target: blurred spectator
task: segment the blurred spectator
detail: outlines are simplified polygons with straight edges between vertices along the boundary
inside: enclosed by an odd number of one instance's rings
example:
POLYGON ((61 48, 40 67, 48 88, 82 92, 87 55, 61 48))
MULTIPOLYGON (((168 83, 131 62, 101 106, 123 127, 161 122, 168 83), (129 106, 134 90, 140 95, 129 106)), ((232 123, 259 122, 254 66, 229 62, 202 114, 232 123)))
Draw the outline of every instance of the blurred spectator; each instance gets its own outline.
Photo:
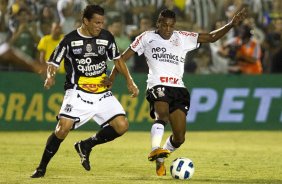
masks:
POLYGON ((57 10, 59 15, 60 21, 60 23, 62 27, 63 33, 66 34, 70 32, 73 28, 75 24, 75 21, 80 17, 80 13, 86 6, 88 4, 86 0, 58 0, 57 5, 57 10))
POLYGON ((123 22, 125 18, 124 15, 125 10, 124 5, 124 0, 104 0, 102 4, 101 5, 105 10, 106 24, 108 24, 107 21, 116 17, 121 17, 121 18, 123 22))
POLYGON ((125 23, 128 25, 138 25, 138 23, 141 17, 145 15, 152 16, 156 9, 156 2, 153 0, 137 0, 139 1, 133 0, 125 0, 126 13, 125 18, 125 23))
POLYGON ((225 50, 225 54, 235 61, 234 66, 229 68, 230 72, 234 73, 253 74, 260 74, 262 73, 261 52, 261 46, 258 42, 253 39, 252 38, 252 32, 251 28, 247 25, 242 25, 240 28, 239 32, 239 36, 227 41, 227 50, 225 50))
POLYGON ((52 6, 48 5, 44 5, 42 8, 41 12, 40 12, 38 20, 39 24, 39 32, 41 36, 43 36, 49 34, 50 34, 51 29, 49 28, 51 27, 53 22, 59 19, 58 18, 56 15, 56 12, 52 6))
POLYGON ((281 17, 273 20, 274 29, 272 30, 274 31, 269 34, 269 38, 270 44, 271 44, 269 48, 270 56, 271 65, 270 70, 271 73, 282 73, 282 15, 281 17))
MULTIPOLYGON (((208 68, 209 73, 223 74, 227 74, 230 61, 231 60, 227 57, 222 56, 220 51, 222 48, 227 38, 226 35, 214 43, 210 43, 211 55, 211 63, 208 68)), ((214 30, 218 29, 226 24, 226 21, 222 20, 216 22, 214 27, 213 30, 214 30)))
POLYGON ((38 43, 39 39, 37 35, 37 30, 35 22, 29 20, 31 16, 28 10, 24 8, 21 8, 16 15, 17 26, 15 27, 15 31, 13 32, 9 42, 11 45, 17 48, 26 54, 33 58, 36 58, 36 44, 38 43))
MULTIPOLYGON (((139 24, 136 30, 133 30, 130 35, 131 41, 134 41, 136 37, 137 36, 143 32, 147 31, 152 30, 154 29, 152 23, 151 17, 147 16, 142 16, 140 20, 139 24)), ((148 72, 148 66, 146 62, 145 62, 146 60, 144 54, 143 54, 139 56, 138 55, 136 52, 133 58, 133 64, 132 68, 133 72, 144 72, 144 73, 148 72)))
POLYGON ((162 0, 164 1, 163 5, 159 8, 157 10, 154 14, 153 12, 153 18, 152 22, 157 22, 158 17, 160 12, 165 9, 168 9, 174 11, 179 20, 177 21, 180 21, 184 19, 184 13, 180 8, 176 6, 175 1, 176 0, 162 0))
MULTIPOLYGON (((43 36, 40 40, 38 45, 37 48, 40 54, 40 55, 39 59, 41 63, 46 63, 49 59, 53 51, 59 43, 63 37, 64 36, 62 33, 62 29, 59 22, 53 22, 51 28, 50 34, 48 35, 43 36)), ((58 70, 58 73, 65 73, 64 66, 64 64, 61 64, 58 70)))
MULTIPOLYGON (((115 38, 116 43, 120 52, 121 53, 125 51, 128 47, 130 45, 131 41, 129 37, 129 36, 124 33, 124 25, 122 21, 121 17, 113 17, 113 18, 108 20, 108 31, 110 31, 115 38)), ((128 68, 131 68, 132 64, 132 61, 128 61, 127 64, 128 68)), ((111 70, 114 64, 115 63, 111 62, 111 65, 108 65, 108 69, 111 70)))
POLYGON ((8 0, 0 0, 0 44, 2 40, 3 41, 7 41, 4 39, 6 39, 8 30, 7 21, 8 21, 7 10, 8 4, 8 0))
POLYGON ((212 0, 187 0, 186 3, 185 13, 190 17, 193 22, 197 24, 200 28, 206 31, 212 30, 211 29, 212 25, 215 23, 216 19, 216 2, 212 0))

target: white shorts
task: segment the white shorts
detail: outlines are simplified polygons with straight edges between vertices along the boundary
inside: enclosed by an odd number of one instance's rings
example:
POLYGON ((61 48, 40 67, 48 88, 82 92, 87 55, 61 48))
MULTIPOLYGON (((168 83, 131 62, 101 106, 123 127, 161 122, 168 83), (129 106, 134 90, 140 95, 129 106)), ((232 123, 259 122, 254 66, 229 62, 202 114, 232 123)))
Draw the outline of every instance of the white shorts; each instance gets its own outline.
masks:
POLYGON ((124 115, 125 117, 125 112, 123 108, 111 91, 107 91, 103 93, 97 94, 86 93, 82 91, 73 89, 68 89, 65 93, 64 99, 57 119, 59 119, 62 117, 72 119, 74 120, 74 125, 73 130, 79 127, 87 122, 92 118, 98 125, 102 126, 106 124, 114 118, 119 115, 124 115))

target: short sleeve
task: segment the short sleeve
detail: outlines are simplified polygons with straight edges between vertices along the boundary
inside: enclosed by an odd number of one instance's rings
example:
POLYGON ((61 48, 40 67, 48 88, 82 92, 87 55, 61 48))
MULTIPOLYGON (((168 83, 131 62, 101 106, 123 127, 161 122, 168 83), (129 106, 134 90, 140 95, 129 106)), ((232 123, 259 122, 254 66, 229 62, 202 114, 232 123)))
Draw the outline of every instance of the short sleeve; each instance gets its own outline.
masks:
POLYGON ((107 51, 107 55, 109 60, 118 59, 120 56, 119 50, 115 41, 114 37, 111 35, 109 39, 109 45, 107 51))
POLYGON ((54 66, 59 67, 59 66, 61 62, 65 56, 67 51, 68 46, 65 37, 54 50, 49 59, 47 63, 49 64, 53 64, 54 66))
POLYGON ((194 32, 180 31, 179 30, 179 35, 181 39, 182 41, 183 39, 183 44, 186 48, 187 51, 189 51, 199 48, 200 44, 199 42, 198 44, 198 38, 199 34, 194 32))
POLYGON ((145 50, 145 46, 146 32, 143 33, 135 38, 135 39, 130 46, 130 47, 133 51, 138 53, 139 56, 143 54, 145 50))

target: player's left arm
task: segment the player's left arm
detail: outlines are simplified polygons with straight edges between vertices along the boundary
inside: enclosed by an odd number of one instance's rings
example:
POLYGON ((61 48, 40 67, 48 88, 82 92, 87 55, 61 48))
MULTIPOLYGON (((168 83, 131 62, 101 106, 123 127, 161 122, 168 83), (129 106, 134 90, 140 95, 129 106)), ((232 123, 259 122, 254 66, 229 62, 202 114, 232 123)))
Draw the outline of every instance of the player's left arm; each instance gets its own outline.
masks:
POLYGON ((246 18, 247 12, 245 8, 244 8, 241 10, 233 16, 232 20, 228 23, 222 27, 209 33, 200 33, 198 39, 198 43, 208 43, 217 41, 219 39, 225 35, 229 30, 235 26, 236 26, 244 19, 246 18))

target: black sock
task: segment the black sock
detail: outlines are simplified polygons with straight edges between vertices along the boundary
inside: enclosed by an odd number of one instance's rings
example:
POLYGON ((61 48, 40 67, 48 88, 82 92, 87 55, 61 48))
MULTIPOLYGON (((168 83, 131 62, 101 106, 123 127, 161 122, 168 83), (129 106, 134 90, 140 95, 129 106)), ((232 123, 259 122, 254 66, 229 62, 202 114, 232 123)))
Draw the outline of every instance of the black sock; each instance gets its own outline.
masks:
POLYGON ((83 141, 82 141, 86 148, 90 149, 95 146, 99 144, 102 144, 111 141, 120 136, 114 129, 113 127, 109 125, 100 130, 96 135, 89 138, 83 141))
POLYGON ((46 146, 43 153, 41 161, 39 165, 39 168, 46 169, 47 166, 52 157, 54 156, 59 148, 60 145, 63 140, 56 137, 55 133, 52 133, 49 137, 47 141, 46 146))

